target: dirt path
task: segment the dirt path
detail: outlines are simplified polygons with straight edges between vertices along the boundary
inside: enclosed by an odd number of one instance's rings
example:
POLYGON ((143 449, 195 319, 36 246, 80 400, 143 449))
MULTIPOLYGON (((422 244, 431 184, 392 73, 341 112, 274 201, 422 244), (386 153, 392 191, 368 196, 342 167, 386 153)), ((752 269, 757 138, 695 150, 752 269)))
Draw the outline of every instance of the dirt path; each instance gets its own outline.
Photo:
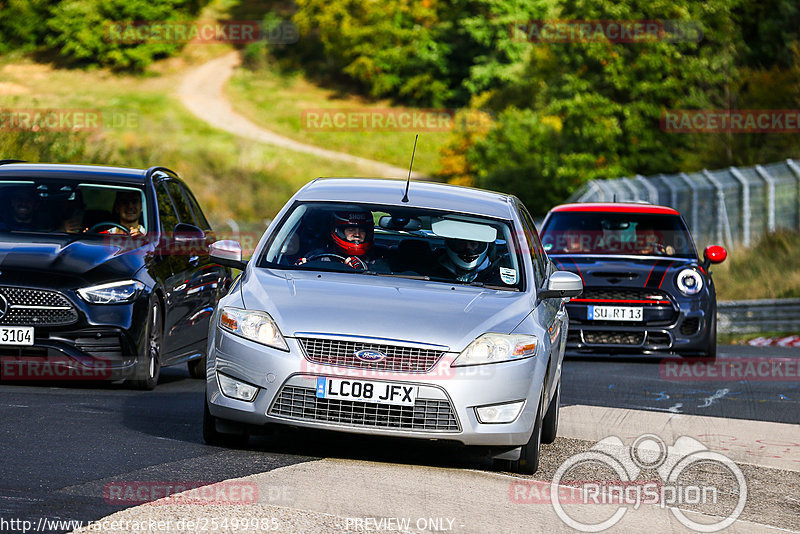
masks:
MULTIPOLYGON (((193 114, 213 126, 241 137, 268 144, 329 159, 357 165, 365 175, 381 177, 406 178, 408 169, 307 144, 282 136, 259 126, 237 112, 225 97, 223 89, 235 69, 240 63, 240 55, 236 52, 231 52, 193 69, 183 78, 178 94, 181 101, 193 114)), ((424 176, 413 172, 412 178, 423 178, 424 176)))

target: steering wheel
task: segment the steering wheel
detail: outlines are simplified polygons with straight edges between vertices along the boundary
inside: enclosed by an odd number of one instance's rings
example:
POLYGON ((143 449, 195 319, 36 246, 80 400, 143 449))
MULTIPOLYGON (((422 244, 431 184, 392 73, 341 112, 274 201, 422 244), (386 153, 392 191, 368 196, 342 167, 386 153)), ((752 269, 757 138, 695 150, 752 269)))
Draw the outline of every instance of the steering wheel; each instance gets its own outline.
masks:
POLYGON ((351 256, 350 258, 346 258, 340 255, 332 253, 321 253, 319 254, 315 254, 307 257, 307 261, 312 261, 321 258, 326 257, 335 259, 342 263, 347 265, 355 269, 357 267, 353 267, 347 264, 348 259, 355 259, 358 263, 362 270, 369 270, 365 262, 356 256, 351 256))
POLYGON ((475 281, 485 281, 489 279, 496 271, 502 262, 504 260, 511 257, 511 253, 503 253, 497 257, 484 269, 477 274, 475 281))
POLYGON ((126 227, 120 224, 113 222, 109 221, 107 222, 101 222, 97 223, 87 230, 90 232, 94 233, 100 228, 107 227, 105 226, 111 227, 115 227, 119 229, 124 231, 126 234, 130 234, 130 230, 126 227))

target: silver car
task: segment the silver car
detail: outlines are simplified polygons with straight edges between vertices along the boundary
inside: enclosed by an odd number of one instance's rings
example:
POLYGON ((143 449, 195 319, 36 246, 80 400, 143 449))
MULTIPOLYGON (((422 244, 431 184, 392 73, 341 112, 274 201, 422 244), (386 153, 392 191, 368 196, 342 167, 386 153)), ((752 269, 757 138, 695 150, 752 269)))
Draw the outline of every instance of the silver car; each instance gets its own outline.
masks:
POLYGON ((243 271, 214 313, 208 344, 204 439, 211 444, 237 444, 266 425, 277 424, 363 434, 453 441, 484 448, 518 472, 533 473, 537 469, 541 443, 553 442, 557 432, 561 373, 568 323, 565 302, 583 291, 578 275, 557 270, 547 257, 527 209, 512 195, 433 183, 412 182, 405 195, 406 183, 395 179, 315 179, 295 194, 272 222, 247 263, 243 262, 239 243, 223 240, 211 246, 214 261, 243 271))

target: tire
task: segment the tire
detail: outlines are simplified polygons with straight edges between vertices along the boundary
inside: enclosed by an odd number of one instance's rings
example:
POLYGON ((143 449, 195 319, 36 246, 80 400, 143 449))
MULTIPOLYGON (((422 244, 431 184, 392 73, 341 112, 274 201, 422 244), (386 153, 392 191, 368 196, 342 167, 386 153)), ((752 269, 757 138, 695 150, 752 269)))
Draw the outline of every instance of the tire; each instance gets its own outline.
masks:
POLYGON ((230 434, 217 431, 217 418, 210 413, 207 400, 204 393, 203 433, 203 439, 206 444, 216 446, 236 448, 244 447, 247 443, 249 439, 249 435, 244 432, 240 434, 230 434))
POLYGON ((542 421, 542 429, 541 442, 547 444, 553 443, 556 439, 559 420, 560 404, 560 392, 561 380, 557 385, 555 394, 542 421))
POLYGON ((187 362, 188 370, 191 378, 198 379, 206 377, 206 362, 207 360, 206 355, 201 356, 203 357, 187 362))
POLYGON ((711 322, 710 331, 707 350, 701 353, 700 357, 707 361, 712 362, 716 360, 717 356, 717 330, 716 326, 717 324, 716 315, 714 315, 711 322))
POLYGON ((145 354, 142 355, 144 361, 142 370, 140 369, 138 378, 133 380, 133 384, 136 388, 144 390, 152 390, 156 387, 160 375, 161 361, 160 355, 161 353, 163 327, 161 322, 160 307, 157 302, 153 302, 150 309, 146 331, 146 344, 144 348, 145 354))
POLYGON ((510 466, 512 471, 521 474, 533 475, 538 469, 541 452, 542 432, 542 420, 541 416, 542 410, 542 399, 537 410, 535 423, 532 434, 528 442, 522 446, 519 460, 511 461, 510 466))

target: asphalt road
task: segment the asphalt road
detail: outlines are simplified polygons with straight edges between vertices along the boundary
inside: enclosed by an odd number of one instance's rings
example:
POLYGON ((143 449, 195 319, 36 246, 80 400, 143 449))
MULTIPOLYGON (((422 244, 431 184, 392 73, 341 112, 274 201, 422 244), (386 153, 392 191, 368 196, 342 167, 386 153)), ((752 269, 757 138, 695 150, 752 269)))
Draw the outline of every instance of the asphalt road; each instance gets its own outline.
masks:
MULTIPOLYGON (((37 522, 40 518, 94 520, 124 508, 104 499, 104 489, 110 483, 132 481, 185 481, 212 482, 266 471, 324 456, 442 466, 475 466, 476 459, 460 454, 443 454, 442 446, 424 444, 411 448, 403 441, 313 432, 282 432, 274 436, 254 439, 248 450, 231 450, 205 446, 201 439, 202 381, 190 379, 184 367, 162 370, 162 381, 154 392, 141 392, 114 385, 0 384, 0 519, 26 519, 37 522)), ((692 381, 664 378, 658 360, 591 358, 568 359, 564 365, 562 404, 584 404, 796 423, 800 422, 800 384, 796 378, 791 381, 692 381)), ((782 358, 796 363, 800 358, 800 349, 721 347, 721 360, 744 358, 782 358)))

